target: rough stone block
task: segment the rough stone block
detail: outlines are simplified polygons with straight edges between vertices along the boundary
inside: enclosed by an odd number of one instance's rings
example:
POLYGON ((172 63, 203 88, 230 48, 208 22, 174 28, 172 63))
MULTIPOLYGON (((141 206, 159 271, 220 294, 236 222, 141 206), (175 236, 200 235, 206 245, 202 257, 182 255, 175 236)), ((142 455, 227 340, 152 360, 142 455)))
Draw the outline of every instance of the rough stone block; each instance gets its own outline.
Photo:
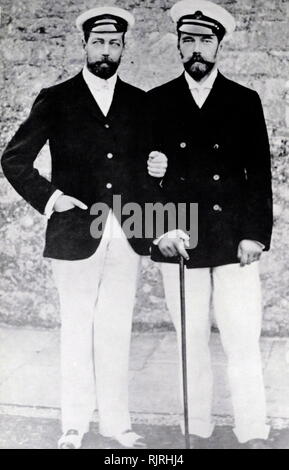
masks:
POLYGON ((251 49, 261 49, 269 51, 273 49, 282 50, 288 50, 288 45, 286 39, 288 36, 288 21, 270 21, 266 20, 266 21, 255 23, 252 29, 248 46, 251 49))
POLYGON ((21 64, 26 63, 30 60, 30 56, 31 50, 29 44, 24 42, 16 41, 10 38, 6 38, 1 41, 1 45, 3 60, 11 63, 15 66, 15 64, 21 64))
POLYGON ((289 69, 289 65, 287 59, 282 56, 276 56, 266 52, 246 52, 242 51, 238 52, 234 52, 223 53, 220 63, 225 72, 231 73, 235 75, 242 75, 246 76, 251 75, 260 76, 267 76, 275 78, 281 77, 284 78, 288 77, 289 69))

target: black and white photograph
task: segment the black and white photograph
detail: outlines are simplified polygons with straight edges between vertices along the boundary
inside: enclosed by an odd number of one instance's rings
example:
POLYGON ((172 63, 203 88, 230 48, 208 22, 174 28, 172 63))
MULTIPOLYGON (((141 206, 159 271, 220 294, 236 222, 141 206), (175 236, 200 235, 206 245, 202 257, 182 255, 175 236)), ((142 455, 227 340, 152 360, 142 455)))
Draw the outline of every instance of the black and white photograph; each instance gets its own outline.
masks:
POLYGON ((101 450, 103 465, 183 466, 191 450, 289 450, 289 41, 289 0, 0 0, 0 273, 0 449, 35 450, 101 450))

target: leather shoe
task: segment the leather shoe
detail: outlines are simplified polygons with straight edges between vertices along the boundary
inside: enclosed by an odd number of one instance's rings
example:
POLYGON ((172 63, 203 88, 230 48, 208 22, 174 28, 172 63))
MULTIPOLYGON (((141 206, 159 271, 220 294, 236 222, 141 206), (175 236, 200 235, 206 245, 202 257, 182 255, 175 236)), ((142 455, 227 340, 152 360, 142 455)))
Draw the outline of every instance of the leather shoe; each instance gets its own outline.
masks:
POLYGON ((137 434, 131 430, 126 430, 125 432, 119 433, 115 435, 105 435, 101 434, 105 437, 108 437, 117 441, 122 447, 136 449, 146 449, 147 445, 143 437, 137 434))

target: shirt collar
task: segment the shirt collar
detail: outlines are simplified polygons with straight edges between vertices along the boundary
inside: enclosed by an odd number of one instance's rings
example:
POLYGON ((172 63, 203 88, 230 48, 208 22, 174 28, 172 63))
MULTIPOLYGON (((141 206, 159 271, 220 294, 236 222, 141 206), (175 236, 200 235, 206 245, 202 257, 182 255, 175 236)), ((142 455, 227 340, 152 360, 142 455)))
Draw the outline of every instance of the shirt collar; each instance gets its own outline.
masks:
POLYGON ((196 81, 185 71, 185 77, 190 89, 212 89, 213 86, 218 74, 218 70, 219 69, 215 68, 213 70, 205 81, 201 83, 201 84, 196 81))
POLYGON ((83 76, 84 79, 89 88, 94 90, 96 91, 100 91, 105 89, 114 90, 116 84, 117 78, 117 74, 116 72, 113 76, 106 80, 99 77, 98 77, 89 71, 86 65, 85 65, 82 72, 83 76))

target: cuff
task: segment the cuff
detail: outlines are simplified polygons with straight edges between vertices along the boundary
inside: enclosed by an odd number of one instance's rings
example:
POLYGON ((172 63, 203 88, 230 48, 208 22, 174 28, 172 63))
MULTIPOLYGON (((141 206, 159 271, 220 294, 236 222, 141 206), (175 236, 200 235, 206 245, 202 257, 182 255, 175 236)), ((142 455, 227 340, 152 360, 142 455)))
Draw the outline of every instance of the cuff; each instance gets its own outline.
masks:
POLYGON ((185 247, 189 248, 189 242, 190 238, 188 234, 186 234, 183 230, 179 229, 175 229, 175 230, 170 231, 163 234, 159 237, 153 241, 153 244, 157 246, 163 237, 167 236, 170 238, 178 238, 184 241, 185 245, 185 247))
POLYGON ((264 250, 265 249, 265 245, 260 242, 256 240, 252 240, 255 242, 264 250))
POLYGON ((263 250, 265 249, 265 245, 259 241, 255 239, 251 238, 244 238, 240 241, 246 240, 251 241, 259 245, 262 249, 263 250))
POLYGON ((157 246, 162 238, 166 235, 166 233, 162 235, 153 241, 153 244, 157 246))
POLYGON ((53 208, 56 201, 63 193, 62 191, 58 190, 56 190, 51 196, 48 201, 45 207, 44 214, 45 215, 47 219, 49 219, 54 211, 53 208))

